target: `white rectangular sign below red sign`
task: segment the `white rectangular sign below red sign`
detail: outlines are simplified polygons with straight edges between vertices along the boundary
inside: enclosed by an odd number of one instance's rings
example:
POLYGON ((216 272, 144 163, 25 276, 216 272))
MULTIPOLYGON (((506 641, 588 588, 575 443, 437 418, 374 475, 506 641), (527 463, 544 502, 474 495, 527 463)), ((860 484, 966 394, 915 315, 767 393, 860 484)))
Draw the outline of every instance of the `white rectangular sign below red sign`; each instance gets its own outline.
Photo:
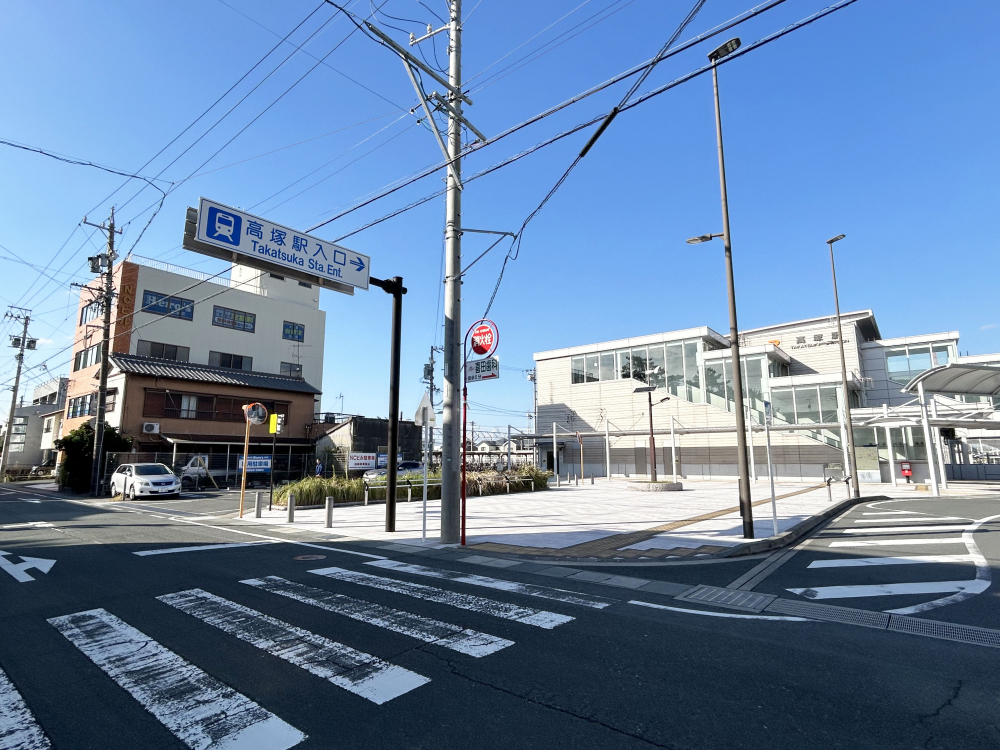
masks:
POLYGON ((499 377, 499 357, 489 357, 484 359, 471 361, 466 362, 465 381, 467 383, 498 379, 499 377))

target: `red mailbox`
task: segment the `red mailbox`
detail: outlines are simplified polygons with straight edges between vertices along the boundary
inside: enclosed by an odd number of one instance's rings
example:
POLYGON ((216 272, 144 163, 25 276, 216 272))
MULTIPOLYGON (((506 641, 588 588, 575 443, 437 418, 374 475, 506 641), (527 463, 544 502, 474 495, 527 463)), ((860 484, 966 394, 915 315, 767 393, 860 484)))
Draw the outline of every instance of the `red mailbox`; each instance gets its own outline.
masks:
POLYGON ((911 463, 907 461, 903 461, 901 464, 901 475, 908 478, 912 476, 911 463))

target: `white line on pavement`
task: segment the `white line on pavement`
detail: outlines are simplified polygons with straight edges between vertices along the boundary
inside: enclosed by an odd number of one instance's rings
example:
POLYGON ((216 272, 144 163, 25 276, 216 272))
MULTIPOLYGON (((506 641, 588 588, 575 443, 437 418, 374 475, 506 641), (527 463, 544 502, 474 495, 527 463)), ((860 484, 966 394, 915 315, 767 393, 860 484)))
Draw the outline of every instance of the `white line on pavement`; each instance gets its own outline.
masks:
POLYGON ((156 597, 161 601, 197 618, 264 651, 287 661, 331 683, 380 705, 430 681, 425 677, 367 654, 199 589, 156 597))
POLYGON ((478 612, 500 618, 549 629, 573 620, 571 616, 509 604, 484 598, 445 590, 429 586, 347 570, 336 567, 329 567, 308 571, 318 575, 393 592, 466 610, 478 612))
MULTIPOLYGON (((899 519, 900 522, 913 523, 933 522, 966 520, 960 517, 934 516, 927 517, 915 518, 910 517, 899 519)), ((853 522, 857 523, 884 523, 889 519, 880 518, 876 519, 858 519, 853 522)))
POLYGON ((0 669, 0 748, 7 750, 46 750, 51 747, 51 743, 40 728, 18 692, 4 672, 0 669))
POLYGON ((735 619, 747 619, 781 621, 788 621, 803 622, 812 621, 806 618, 791 616, 776 616, 756 615, 734 614, 667 606, 638 600, 629 600, 628 604, 663 610, 716 617, 735 619))
POLYGON ((152 639, 102 608, 49 619, 50 623, 86 656, 132 696, 189 748, 203 750, 209 748, 286 750, 305 740, 304 734, 241 694, 187 662, 152 639))
POLYGON ((916 511, 896 510, 891 510, 889 511, 864 512, 861 514, 865 516, 888 515, 924 515, 921 513, 916 511))
POLYGON ((262 579, 248 579, 240 582, 246 584, 379 627, 478 658, 488 655, 514 644, 512 641, 400 610, 330 592, 274 576, 269 576, 262 579))
POLYGON ((971 594, 981 593, 989 587, 990 581, 974 579, 959 581, 938 581, 903 583, 836 586, 805 588, 790 588, 786 590, 809 599, 825 599, 856 598, 918 594, 957 592, 965 592, 971 594))
POLYGON ((813 561, 807 568, 826 568, 849 567, 934 563, 975 562, 975 556, 968 554, 957 554, 953 555, 928 555, 884 557, 850 558, 843 558, 813 561))
POLYGON ((368 565, 400 572, 463 583, 498 590, 553 600, 598 609, 603 609, 617 602, 613 600, 564 590, 442 569, 438 569, 391 560, 382 560, 365 563, 368 565))
POLYGON ((220 549, 237 548, 243 547, 265 545, 275 543, 270 541, 255 541, 254 542, 226 543, 181 547, 163 548, 137 551, 132 554, 139 556, 146 556, 200 551, 220 549))
POLYGON ((956 543, 963 544, 965 540, 960 537, 956 538, 936 539, 901 539, 871 540, 833 541, 829 543, 829 547, 847 548, 854 547, 881 546, 914 545, 925 545, 952 544, 956 543))
POLYGON ((21 523, 9 524, 0 526, 0 528, 5 529, 37 528, 52 528, 54 524, 47 522, 25 522, 21 523))
POLYGON ((877 534, 900 533, 927 532, 950 531, 963 531, 967 525, 940 525, 938 526, 904 526, 890 527, 868 528, 851 528, 839 530, 844 534, 877 534))

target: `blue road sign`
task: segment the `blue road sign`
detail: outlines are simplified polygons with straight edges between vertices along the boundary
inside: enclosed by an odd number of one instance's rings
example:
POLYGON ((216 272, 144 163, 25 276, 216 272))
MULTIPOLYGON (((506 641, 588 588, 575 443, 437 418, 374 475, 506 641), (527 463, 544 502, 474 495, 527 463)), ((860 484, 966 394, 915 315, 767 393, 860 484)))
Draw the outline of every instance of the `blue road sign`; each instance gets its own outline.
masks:
POLYGON ((370 257, 348 249, 205 198, 200 199, 196 240, 246 256, 246 263, 252 266, 255 259, 284 267, 290 276, 305 279, 316 277, 367 290, 369 285, 370 257))

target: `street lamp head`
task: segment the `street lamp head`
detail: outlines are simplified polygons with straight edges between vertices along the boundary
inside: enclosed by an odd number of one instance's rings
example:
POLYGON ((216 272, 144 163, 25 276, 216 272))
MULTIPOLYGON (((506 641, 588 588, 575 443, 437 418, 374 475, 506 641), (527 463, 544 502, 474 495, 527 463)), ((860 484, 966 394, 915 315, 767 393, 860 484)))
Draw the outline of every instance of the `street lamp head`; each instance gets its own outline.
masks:
POLYGON ((694 237, 690 238, 686 240, 687 244, 698 244, 710 241, 713 239, 718 238, 724 236, 720 232, 715 234, 707 234, 694 237))
POLYGON ((741 40, 738 38, 733 38, 708 54, 708 58, 712 64, 734 52, 741 46, 741 40))
POLYGON ((845 234, 841 234, 828 240, 827 241, 828 244, 832 244, 845 238, 846 236, 845 234))

